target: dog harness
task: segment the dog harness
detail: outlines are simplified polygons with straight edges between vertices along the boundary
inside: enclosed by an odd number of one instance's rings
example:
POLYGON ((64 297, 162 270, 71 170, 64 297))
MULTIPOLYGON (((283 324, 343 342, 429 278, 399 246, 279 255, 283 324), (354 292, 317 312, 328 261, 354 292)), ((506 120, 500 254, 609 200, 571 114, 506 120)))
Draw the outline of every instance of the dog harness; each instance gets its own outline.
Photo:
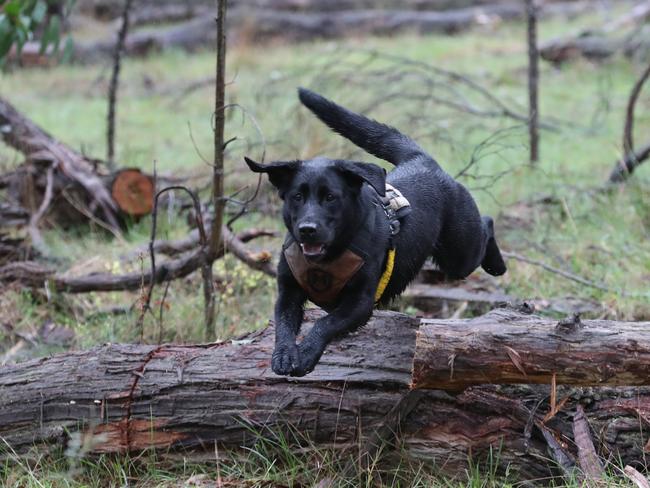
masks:
MULTIPOLYGON (((288 235, 284 247, 284 256, 294 277, 306 293, 310 300, 317 305, 324 307, 334 302, 343 288, 365 263, 363 246, 353 240, 352 244, 335 260, 325 263, 313 263, 307 260, 303 254, 299 244, 288 235)), ((385 267, 377 287, 374 298, 375 304, 379 302, 389 283, 393 272, 396 252, 393 243, 393 237, 400 232, 401 221, 411 210, 409 201, 393 186, 386 184, 386 197, 378 195, 390 227, 390 246, 387 252, 385 267)), ((363 241, 371 240, 373 236, 375 216, 374 212, 360 231, 361 235, 356 240, 363 241)))

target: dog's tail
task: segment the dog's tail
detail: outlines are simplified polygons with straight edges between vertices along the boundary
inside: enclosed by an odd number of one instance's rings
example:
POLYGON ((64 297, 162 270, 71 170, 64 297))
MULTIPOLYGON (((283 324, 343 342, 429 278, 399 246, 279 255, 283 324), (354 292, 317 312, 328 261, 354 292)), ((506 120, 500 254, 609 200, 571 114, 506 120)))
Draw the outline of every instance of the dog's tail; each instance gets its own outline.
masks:
POLYGON ((395 165, 426 154, 414 141, 394 128, 353 112, 307 89, 298 88, 300 101, 324 123, 336 132, 371 154, 395 165))

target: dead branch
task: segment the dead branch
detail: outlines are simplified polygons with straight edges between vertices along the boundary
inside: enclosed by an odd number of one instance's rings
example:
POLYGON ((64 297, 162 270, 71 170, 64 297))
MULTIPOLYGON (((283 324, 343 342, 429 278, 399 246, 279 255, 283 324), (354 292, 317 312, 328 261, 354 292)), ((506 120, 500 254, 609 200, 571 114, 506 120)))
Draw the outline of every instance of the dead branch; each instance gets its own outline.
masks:
POLYGON ((634 152, 633 134, 635 106, 643 86, 650 76, 650 63, 636 82, 632 90, 628 100, 623 138, 623 154, 628 154, 634 152))
MULTIPOLYGON (((203 262, 203 252, 200 248, 180 257, 157 264, 155 271, 136 272, 117 275, 109 273, 95 273, 88 275, 75 277, 60 273, 56 273, 54 269, 32 261, 10 263, 0 267, 0 283, 9 283, 16 282, 25 286, 37 288, 43 286, 46 282, 53 290, 68 293, 84 293, 96 291, 132 291, 141 289, 143 284, 159 284, 165 281, 182 278, 199 269, 203 262)), ((270 259, 270 253, 264 252, 257 255, 252 254, 240 240, 224 227, 222 231, 224 242, 224 250, 230 252, 249 266, 270 276, 275 276, 275 270, 270 259)), ((223 251, 219 252, 217 259, 223 255, 223 251)))
POLYGON ((541 261, 529 258, 516 253, 503 251, 502 253, 504 257, 538 266, 552 273, 557 274, 567 279, 592 288, 598 289, 602 291, 619 294, 619 295, 628 297, 645 298, 650 295, 642 293, 632 293, 621 290, 617 290, 600 283, 598 283, 549 265, 541 261))
MULTIPOLYGON (((210 287, 214 286, 212 282, 213 278, 211 271, 206 274, 206 269, 212 265, 211 255, 207 246, 208 242, 202 215, 200 201, 196 194, 184 186, 178 185, 165 188, 156 193, 152 215, 152 221, 150 241, 148 247, 151 265, 151 275, 148 282, 143 281, 143 285, 148 285, 148 290, 145 296, 145 302, 142 307, 136 325, 141 334, 142 339, 144 317, 146 312, 150 310, 150 305, 156 280, 152 279, 156 274, 155 244, 157 228, 158 206, 160 197, 165 193, 169 191, 180 190, 185 191, 190 197, 193 204, 196 217, 200 248, 198 250, 201 260, 201 269, 202 275, 205 281, 207 274, 210 280, 210 287)), ((154 183, 156 180, 156 172, 154 168, 154 183)), ((168 284, 172 281, 170 277, 168 284)), ((168 292, 166 287, 165 294, 168 292)))
POLYGON ((624 157, 616 164, 609 177, 608 183, 619 183, 626 180, 641 163, 650 156, 650 144, 642 148, 636 153, 633 140, 634 116, 636 103, 643 87, 650 76, 650 65, 648 65, 633 87, 628 100, 623 138, 623 151, 624 157))
MULTIPOLYGON (((648 143, 635 151, 627 154, 623 158, 616 162, 615 166, 609 176, 608 182, 614 184, 626 181, 630 174, 643 162, 650 158, 650 141, 648 143)), ((606 185, 603 190, 609 189, 606 185)))
POLYGON ((630 480, 634 482, 637 488, 650 488, 650 483, 647 478, 638 471, 633 467, 628 465, 624 468, 623 472, 630 480))
MULTIPOLYGON (((154 252, 171 257, 196 249, 200 245, 201 241, 200 234, 198 229, 193 229, 186 238, 175 240, 156 240, 154 244, 154 252)), ((253 228, 244 230, 236 234, 236 238, 243 243, 247 243, 255 239, 262 237, 277 237, 278 233, 275 231, 264 229, 257 229, 253 228)), ((130 252, 121 259, 129 261, 141 254, 148 252, 149 248, 147 244, 130 252)), ((204 221, 206 234, 209 234, 211 227, 211 220, 204 221)))
POLYGON ((600 460, 596 452, 583 406, 579 404, 576 408, 573 423, 574 439, 578 449, 578 458, 580 466, 587 482, 592 483, 603 479, 604 473, 604 469, 600 460))
POLYGON ((54 167, 50 166, 47 171, 47 182, 44 196, 40 206, 36 212, 31 215, 28 226, 28 230, 33 246, 40 254, 45 255, 47 254, 47 247, 38 229, 38 226, 40 221, 49 207, 53 196, 54 176, 54 167))

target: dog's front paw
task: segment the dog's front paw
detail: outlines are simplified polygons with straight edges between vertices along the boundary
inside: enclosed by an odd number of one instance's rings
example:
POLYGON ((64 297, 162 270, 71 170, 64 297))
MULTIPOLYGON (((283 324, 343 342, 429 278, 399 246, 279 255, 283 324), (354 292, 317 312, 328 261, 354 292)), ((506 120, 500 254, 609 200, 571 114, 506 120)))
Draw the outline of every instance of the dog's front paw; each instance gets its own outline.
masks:
POLYGON ((293 343, 278 345, 277 344, 272 356, 272 368, 273 372, 279 375, 288 375, 293 373, 300 365, 300 359, 298 349, 294 342, 293 343))
POLYGON ((323 348, 315 344, 310 343, 305 339, 298 347, 299 364, 298 368, 295 368, 291 374, 293 376, 303 376, 313 371, 323 352, 323 348))

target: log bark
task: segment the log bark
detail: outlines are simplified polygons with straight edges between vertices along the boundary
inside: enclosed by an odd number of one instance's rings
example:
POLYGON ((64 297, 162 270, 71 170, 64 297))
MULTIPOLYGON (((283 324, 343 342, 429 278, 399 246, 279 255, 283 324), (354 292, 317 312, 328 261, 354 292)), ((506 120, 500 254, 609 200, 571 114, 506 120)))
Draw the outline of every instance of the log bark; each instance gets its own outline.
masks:
MULTIPOLYGON (((392 440, 388 432, 399 433, 398 441, 406 454, 435 463, 448 474, 462 474, 470 458, 476 465, 492 453, 493 463, 525 479, 546 477, 555 473, 551 458, 563 455, 569 468, 578 454, 573 443, 573 415, 579 404, 597 435, 596 449, 637 467, 643 463, 643 448, 647 440, 645 413, 650 409, 650 388, 559 389, 560 401, 549 417, 548 386, 485 386, 469 388, 462 392, 410 390, 412 360, 416 347, 417 319, 391 312, 376 312, 366 328, 330 345, 314 372, 303 378, 278 377, 269 369, 274 335, 271 327, 234 341, 196 346, 109 345, 0 368, 0 436, 19 453, 33 447, 65 442, 69 435, 83 435, 93 452, 120 452, 154 448, 180 448, 187 455, 190 448, 214 450, 215 441, 221 448, 234 449, 254 444, 259 436, 272 436, 279 431, 290 432, 286 439, 310 439, 317 443, 360 452, 358 447, 392 440)), ((489 319, 503 324, 522 322, 517 341, 526 341, 527 321, 533 320, 508 311, 489 319)), ((323 312, 307 311, 305 329, 323 312)), ((447 324, 452 337, 458 323, 447 324)))
POLYGON ((472 385, 491 383, 559 384, 579 386, 631 386, 650 385, 650 322, 619 322, 596 320, 581 321, 577 315, 568 320, 558 322, 530 315, 513 320, 510 312, 497 310, 476 319, 450 320, 424 319, 418 332, 413 368, 413 388, 462 389, 472 385))

